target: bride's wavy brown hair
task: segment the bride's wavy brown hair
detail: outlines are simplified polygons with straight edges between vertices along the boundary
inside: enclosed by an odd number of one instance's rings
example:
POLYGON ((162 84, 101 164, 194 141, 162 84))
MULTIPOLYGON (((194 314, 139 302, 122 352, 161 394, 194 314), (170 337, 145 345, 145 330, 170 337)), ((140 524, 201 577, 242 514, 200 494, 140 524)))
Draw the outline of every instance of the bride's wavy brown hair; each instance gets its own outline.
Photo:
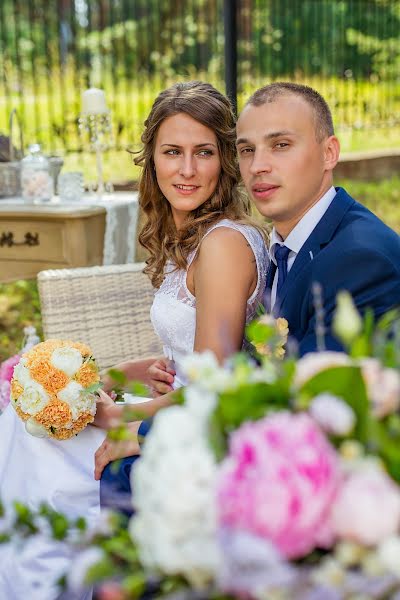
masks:
POLYGON ((143 148, 134 160, 135 164, 143 167, 139 185, 139 203, 148 220, 139 233, 139 241, 149 254, 144 272, 148 274, 154 287, 159 287, 163 281, 166 262, 170 260, 178 268, 186 269, 188 255, 198 247, 205 233, 211 225, 225 218, 252 224, 261 230, 260 225, 255 224, 250 217, 251 212, 250 201, 238 190, 239 172, 235 144, 235 119, 230 101, 210 84, 198 81, 177 83, 159 94, 144 125, 145 129, 141 137, 143 148), (158 185, 153 161, 157 132, 164 119, 181 113, 186 114, 215 132, 221 166, 220 176, 214 193, 208 200, 189 214, 182 228, 178 231, 175 226, 170 205, 163 195, 158 185))

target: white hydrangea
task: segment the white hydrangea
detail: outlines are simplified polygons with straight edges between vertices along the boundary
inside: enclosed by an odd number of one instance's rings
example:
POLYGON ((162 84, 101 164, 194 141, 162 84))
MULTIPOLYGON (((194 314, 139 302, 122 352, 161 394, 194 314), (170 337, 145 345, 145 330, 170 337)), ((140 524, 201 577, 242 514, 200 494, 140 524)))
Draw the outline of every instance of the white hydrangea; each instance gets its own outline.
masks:
POLYGON ((33 416, 40 412, 48 403, 50 399, 43 386, 36 382, 31 380, 24 388, 18 399, 17 405, 25 414, 29 414, 33 416))
POLYGON ((225 390, 232 386, 232 374, 228 369, 220 366, 213 352, 209 351, 201 353, 195 353, 189 354, 179 361, 179 365, 190 383, 196 383, 205 389, 216 392, 220 392, 225 390))
POLYGON ((66 346, 66 347, 56 348, 53 352, 50 359, 51 364, 56 368, 62 371, 70 377, 74 376, 81 366, 83 361, 83 358, 80 352, 75 348, 66 346))
POLYGON ((27 386, 33 381, 30 376, 29 370, 26 366, 26 358, 21 358, 18 364, 14 367, 13 376, 16 381, 23 387, 27 386))
POLYGON ((138 544, 141 559, 145 567, 171 574, 184 574, 195 588, 204 585, 215 576, 219 565, 219 554, 216 538, 216 511, 213 492, 216 473, 216 463, 203 434, 203 429, 197 418, 184 406, 173 406, 158 413, 154 420, 152 429, 146 440, 141 459, 132 471, 132 485, 136 513, 130 523, 130 533, 138 544))
POLYGON ((206 423, 211 414, 215 408, 217 403, 217 395, 213 392, 200 387, 199 385, 191 384, 184 389, 185 405, 194 418, 199 420, 199 423, 206 423))
POLYGON ((39 423, 38 423, 34 417, 30 417, 25 423, 25 428, 27 432, 31 435, 35 437, 42 438, 49 437, 49 434, 45 427, 39 423))
POLYGON ((73 420, 76 421, 83 412, 88 412, 93 415, 96 413, 96 398, 94 394, 84 393, 84 389, 82 385, 75 381, 71 381, 61 390, 57 394, 58 398, 69 405, 71 410, 73 420))

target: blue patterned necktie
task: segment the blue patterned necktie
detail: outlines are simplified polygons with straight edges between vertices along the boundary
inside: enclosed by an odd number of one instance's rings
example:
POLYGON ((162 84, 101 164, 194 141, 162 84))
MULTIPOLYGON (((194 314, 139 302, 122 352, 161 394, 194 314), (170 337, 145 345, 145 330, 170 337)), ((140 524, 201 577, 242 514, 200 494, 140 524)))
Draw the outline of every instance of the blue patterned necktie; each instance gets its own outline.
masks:
POLYGON ((287 275, 287 261, 290 251, 291 250, 284 245, 276 247, 275 253, 275 257, 277 264, 278 272, 278 276, 277 289, 276 296, 279 297, 280 291, 286 279, 287 275))

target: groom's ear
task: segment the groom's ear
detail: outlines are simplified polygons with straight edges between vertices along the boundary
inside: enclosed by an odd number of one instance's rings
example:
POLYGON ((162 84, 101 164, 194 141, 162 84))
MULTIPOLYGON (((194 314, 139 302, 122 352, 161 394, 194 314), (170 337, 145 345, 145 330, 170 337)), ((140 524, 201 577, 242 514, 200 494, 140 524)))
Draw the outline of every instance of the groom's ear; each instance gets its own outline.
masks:
POLYGON ((326 170, 329 171, 333 170, 337 163, 339 159, 340 151, 340 144, 338 139, 335 135, 330 136, 323 142, 324 146, 324 161, 326 170))

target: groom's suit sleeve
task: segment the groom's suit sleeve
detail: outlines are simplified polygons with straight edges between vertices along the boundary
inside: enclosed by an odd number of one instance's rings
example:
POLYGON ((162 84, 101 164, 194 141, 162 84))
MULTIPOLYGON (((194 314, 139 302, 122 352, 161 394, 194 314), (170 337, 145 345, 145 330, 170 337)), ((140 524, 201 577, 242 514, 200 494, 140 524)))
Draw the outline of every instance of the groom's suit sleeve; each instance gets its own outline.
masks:
MULTIPOLYGON (((349 246, 345 249, 338 249, 335 244, 334 252, 330 252, 317 268, 314 274, 314 281, 318 281, 322 285, 325 331, 325 345, 327 350, 343 350, 342 346, 332 333, 331 327, 336 304, 336 294, 343 289, 349 291, 358 310, 363 314, 368 307, 373 310, 376 320, 390 309, 400 305, 400 255, 398 264, 393 260, 396 256, 389 256, 379 248, 360 247, 353 247, 349 246)), ((317 350, 315 310, 312 310, 312 317, 308 322, 307 329, 299 344, 299 355, 317 350)), ((311 294, 308 302, 312 302, 311 294)))

